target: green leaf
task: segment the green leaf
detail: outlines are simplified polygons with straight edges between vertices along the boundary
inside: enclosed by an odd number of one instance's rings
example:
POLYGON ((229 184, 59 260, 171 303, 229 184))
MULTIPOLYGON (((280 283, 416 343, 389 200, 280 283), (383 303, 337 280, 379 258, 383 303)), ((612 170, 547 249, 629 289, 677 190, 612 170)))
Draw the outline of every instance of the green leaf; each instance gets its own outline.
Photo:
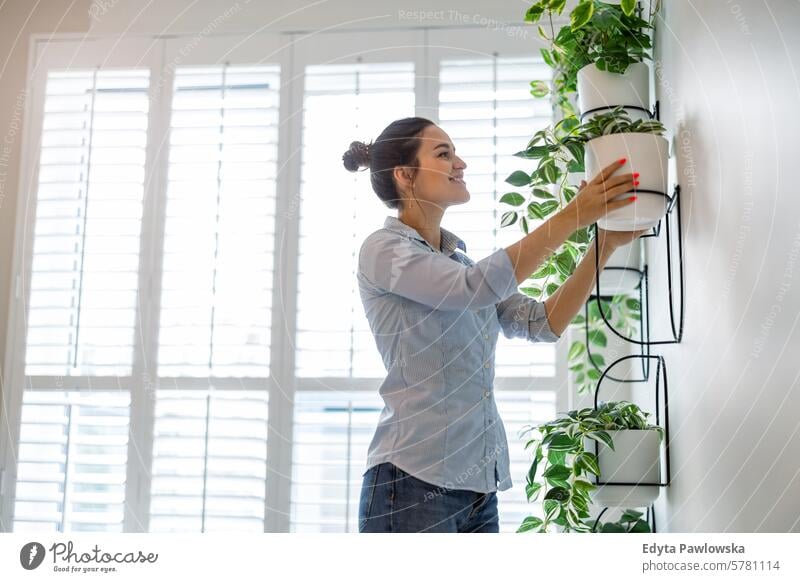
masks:
POLYGON ((538 530, 542 526, 543 522, 540 518, 533 516, 527 516, 523 521, 516 531, 516 533, 522 533, 534 530, 538 530))
POLYGON ((531 6, 527 11, 524 18, 524 21, 534 23, 538 21, 543 13, 545 9, 540 3, 536 3, 531 6))
POLYGON ((515 223, 517 219, 517 214, 514 210, 503 213, 501 220, 501 227, 509 226, 515 223))
POLYGON ((559 171, 556 166, 554 160, 548 160, 548 162, 542 165, 539 169, 547 183, 551 184, 555 184, 559 177, 559 171))
POLYGON ((647 522, 643 520, 638 520, 630 530, 630 533, 651 533, 650 527, 647 522))
POLYGON ((630 509, 626 509, 618 521, 622 523, 631 523, 636 521, 642 517, 643 513, 635 510, 630 509))
POLYGON ((600 330, 593 330, 589 332, 589 342, 600 347, 607 347, 607 339, 605 334, 600 330))
POLYGON ((556 450, 570 451, 576 446, 572 438, 563 433, 559 433, 554 436, 548 443, 548 447, 551 449, 556 450))
POLYGON ((582 491, 587 492, 597 489, 596 485, 590 482, 583 479, 575 479, 572 484, 574 489, 582 491))
POLYGON ((512 155, 525 159, 538 159, 548 155, 550 152, 550 148, 547 146, 542 146, 531 145, 527 149, 517 152, 512 155))
POLYGON ((545 515, 545 519, 549 520, 559 513, 561 508, 560 504, 557 500, 553 499, 548 499, 546 498, 543 502, 543 507, 545 515))
POLYGON ((609 433, 605 431, 590 431, 592 432, 587 432, 585 436, 591 439, 596 440, 605 444, 614 451, 614 447, 612 439, 609 433))
POLYGON ((626 533, 624 528, 618 524, 609 522, 602 525, 601 533, 626 533))
POLYGON ((568 360, 573 360, 577 358, 585 352, 585 343, 578 341, 572 343, 569 350, 568 356, 568 360))
MULTIPOLYGON (((558 450, 548 449, 548 459, 549 463, 553 466, 565 466, 566 462, 566 458, 567 452, 558 450)), ((554 478, 567 478, 564 476, 557 476, 554 478)), ((569 472, 569 469, 566 470, 569 472)))
POLYGON ((590 379, 591 380, 596 382, 600 379, 601 373, 595 369, 591 368, 587 370, 586 374, 590 379))
POLYGON ((534 482, 537 469, 540 458, 537 451, 537 454, 532 463, 527 475, 528 482, 534 482))
POLYGON ((540 188, 534 188, 532 191, 534 197, 541 199, 550 200, 555 199, 553 195, 550 191, 540 188))
POLYGON ((522 205, 525 201, 525 197, 523 195, 516 192, 508 192, 501 197, 499 202, 507 204, 514 206, 518 206, 522 205))
POLYGON ((600 475, 599 467, 596 456, 592 452, 585 451, 575 456, 574 463, 575 466, 585 469, 589 472, 599 477, 600 475))
POLYGON ((541 297, 542 289, 533 285, 532 287, 524 287, 520 288, 521 292, 535 299, 541 297))
POLYGON ((573 272, 575 268, 575 262, 572 256, 569 252, 570 251, 566 251, 561 253, 556 256, 556 266, 559 271, 566 277, 570 276, 573 272))
POLYGON ((623 12, 626 16, 632 16, 635 10, 636 0, 621 0, 620 5, 623 12))
POLYGON ((531 88, 531 93, 534 97, 539 98, 545 97, 550 91, 548 85, 543 81, 539 80, 535 80, 530 82, 531 88))
POLYGON ((554 283, 549 283, 546 288, 545 291, 548 296, 553 295, 551 294, 555 293, 559 286, 558 284, 554 283))
POLYGON ((512 173, 505 181, 510 184, 517 187, 521 187, 526 186, 530 184, 530 176, 526 172, 518 170, 512 173))
POLYGON ((568 500, 570 496, 568 489, 563 487, 554 487, 549 489, 545 495, 544 500, 554 500, 560 502, 564 502, 568 500))
POLYGON ((592 353, 591 358, 595 365, 596 365, 601 368, 605 367, 605 360, 603 356, 599 354, 593 354, 592 353))
POLYGON ((552 68, 557 68, 552 58, 551 53, 547 49, 541 48, 540 53, 543 59, 548 66, 552 68))
POLYGON ((575 31, 586 24, 591 18, 594 12, 594 0, 588 0, 583 2, 582 2, 571 12, 570 21, 571 30, 575 31))
POLYGON ((523 216, 520 219, 520 223, 522 231, 527 235, 529 232, 529 226, 527 217, 523 216))
POLYGON ((526 487, 526 492, 527 500, 530 501, 536 497, 542 486, 542 483, 533 482, 535 483, 529 483, 526 487))

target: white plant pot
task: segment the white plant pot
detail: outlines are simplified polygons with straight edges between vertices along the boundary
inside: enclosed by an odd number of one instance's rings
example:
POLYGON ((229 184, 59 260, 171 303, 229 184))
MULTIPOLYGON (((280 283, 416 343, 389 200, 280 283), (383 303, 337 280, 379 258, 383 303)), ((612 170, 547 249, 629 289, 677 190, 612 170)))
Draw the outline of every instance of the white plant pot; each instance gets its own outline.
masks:
MULTIPOLYGON (((604 296, 617 295, 625 295, 633 293, 636 289, 641 279, 641 274, 642 266, 641 239, 637 239, 630 244, 620 247, 612 254, 600 276, 600 291, 604 296)), ((597 294, 598 290, 596 285, 592 293, 597 294)))
MULTIPOLYGON (((605 483, 661 483, 661 442, 657 430, 608 430, 616 449, 612 450, 603 443, 598 443, 598 461, 601 475, 600 480, 605 483)), ((656 485, 600 485, 591 494, 595 503, 608 507, 646 507, 658 498, 660 487, 656 485)), ((584 448, 591 453, 595 452, 594 440, 584 437, 584 448)), ((590 474, 593 483, 597 483, 597 478, 590 474)))
POLYGON ((585 172, 567 172, 567 184, 577 189, 579 187, 582 180, 585 180, 585 172))
MULTIPOLYGON (((650 110, 649 85, 649 66, 644 63, 634 63, 629 66, 624 74, 614 73, 599 70, 594 64, 590 64, 580 69, 577 74, 578 107, 581 114, 599 107, 634 106, 650 110)), ((632 119, 649 119, 649 113, 638 109, 624 108, 632 119)), ((586 116, 583 121, 589 121, 594 115, 607 113, 610 109, 602 109, 586 116)))
MULTIPOLYGON (((653 134, 643 133, 623 133, 606 135, 593 139, 586 143, 584 163, 589 182, 604 168, 622 158, 627 158, 626 162, 611 176, 635 172, 641 174, 637 179, 640 183, 637 189, 650 190, 667 194, 668 176, 669 142, 664 138, 653 134)), ((630 231, 653 228, 666 213, 668 201, 665 195, 632 191, 618 196, 614 199, 622 200, 635 195, 638 199, 626 207, 612 211, 598 221, 598 226, 603 229, 617 231, 630 231)))

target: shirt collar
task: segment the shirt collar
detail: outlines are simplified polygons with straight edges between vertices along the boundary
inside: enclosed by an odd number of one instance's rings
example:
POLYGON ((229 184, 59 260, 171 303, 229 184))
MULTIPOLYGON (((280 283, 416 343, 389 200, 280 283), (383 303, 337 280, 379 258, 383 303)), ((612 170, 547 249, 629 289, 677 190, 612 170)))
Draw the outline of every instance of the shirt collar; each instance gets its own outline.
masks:
MULTIPOLYGON (((384 224, 384 228, 414 238, 423 242, 430 247, 433 248, 417 230, 407 225, 394 216, 387 216, 384 224)), ((440 227, 441 237, 441 251, 447 255, 452 254, 456 248, 460 248, 464 252, 466 252, 466 244, 458 236, 442 227, 440 227)))

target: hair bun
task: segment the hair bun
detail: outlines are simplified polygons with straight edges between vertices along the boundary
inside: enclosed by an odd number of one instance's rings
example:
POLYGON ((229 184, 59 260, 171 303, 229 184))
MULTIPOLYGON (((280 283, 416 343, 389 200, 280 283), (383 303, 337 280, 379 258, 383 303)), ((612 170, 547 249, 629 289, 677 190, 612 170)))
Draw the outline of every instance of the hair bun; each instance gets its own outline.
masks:
POLYGON ((360 141, 355 141, 350 144, 349 148, 342 157, 344 166, 349 172, 354 172, 362 168, 369 167, 370 163, 370 146, 360 141))

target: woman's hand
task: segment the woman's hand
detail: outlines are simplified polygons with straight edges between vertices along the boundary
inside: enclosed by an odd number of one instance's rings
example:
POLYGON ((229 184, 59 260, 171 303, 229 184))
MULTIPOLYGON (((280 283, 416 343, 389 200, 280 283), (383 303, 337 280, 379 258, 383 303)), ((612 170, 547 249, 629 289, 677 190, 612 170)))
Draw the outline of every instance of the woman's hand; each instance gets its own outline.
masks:
POLYGON ((598 228, 598 243, 603 253, 612 253, 617 249, 632 242, 643 235, 651 229, 647 229, 636 231, 609 231, 598 228))
POLYGON ((588 184, 583 180, 577 195, 560 211, 570 218, 575 230, 594 223, 608 213, 631 204, 635 201, 635 196, 618 201, 612 199, 633 189, 638 183, 635 179, 639 174, 627 174, 611 177, 614 172, 622 165, 618 162, 614 162, 599 172, 588 184))
MULTIPOLYGON (((598 242, 602 253, 610 254, 620 247, 629 244, 646 233, 649 229, 634 231, 611 231, 598 228, 598 242)), ((585 180, 582 180, 579 189, 583 189, 587 184, 585 180)))

